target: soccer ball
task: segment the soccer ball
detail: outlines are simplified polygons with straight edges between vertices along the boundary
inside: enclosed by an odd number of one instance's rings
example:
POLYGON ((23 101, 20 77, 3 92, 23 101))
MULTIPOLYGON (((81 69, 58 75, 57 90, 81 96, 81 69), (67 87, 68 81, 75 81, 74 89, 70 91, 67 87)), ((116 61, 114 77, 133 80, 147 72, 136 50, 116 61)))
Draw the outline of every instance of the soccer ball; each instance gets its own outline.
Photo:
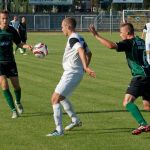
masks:
POLYGON ((43 43, 39 43, 35 45, 33 49, 33 53, 36 57, 40 58, 44 58, 47 54, 48 56, 48 50, 47 46, 43 43))

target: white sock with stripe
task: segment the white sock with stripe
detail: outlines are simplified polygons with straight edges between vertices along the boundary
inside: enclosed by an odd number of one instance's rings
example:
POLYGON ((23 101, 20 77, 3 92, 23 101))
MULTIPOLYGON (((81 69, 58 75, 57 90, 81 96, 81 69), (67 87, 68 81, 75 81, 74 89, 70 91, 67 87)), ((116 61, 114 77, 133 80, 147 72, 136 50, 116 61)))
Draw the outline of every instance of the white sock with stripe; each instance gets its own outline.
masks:
POLYGON ((60 103, 55 104, 53 105, 54 119, 56 127, 56 129, 58 132, 62 132, 63 131, 62 122, 62 112, 60 103))

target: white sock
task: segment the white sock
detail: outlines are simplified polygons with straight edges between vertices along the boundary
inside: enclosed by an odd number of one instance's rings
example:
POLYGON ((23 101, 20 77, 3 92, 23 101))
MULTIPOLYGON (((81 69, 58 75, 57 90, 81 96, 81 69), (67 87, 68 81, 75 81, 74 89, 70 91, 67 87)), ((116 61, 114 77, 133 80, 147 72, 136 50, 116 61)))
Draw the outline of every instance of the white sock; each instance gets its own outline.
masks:
POLYGON ((77 117, 76 113, 75 113, 73 108, 72 105, 69 100, 65 99, 61 101, 60 102, 63 107, 65 111, 72 120, 72 122, 77 122, 79 119, 77 117))
POLYGON ((56 129, 58 132, 62 132, 63 131, 62 122, 62 112, 61 108, 60 103, 55 104, 53 105, 54 119, 56 127, 56 129))

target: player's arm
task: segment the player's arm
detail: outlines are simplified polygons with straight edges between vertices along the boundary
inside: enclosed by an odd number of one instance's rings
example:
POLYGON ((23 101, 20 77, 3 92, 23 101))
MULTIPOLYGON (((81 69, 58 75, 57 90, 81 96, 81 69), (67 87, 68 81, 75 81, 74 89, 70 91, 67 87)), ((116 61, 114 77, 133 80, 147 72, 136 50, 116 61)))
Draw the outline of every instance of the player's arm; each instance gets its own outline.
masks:
POLYGON ((84 69, 86 73, 92 77, 96 77, 96 75, 94 71, 88 67, 88 62, 89 64, 88 59, 91 60, 88 58, 87 60, 87 56, 84 49, 81 47, 79 47, 78 50, 79 56, 82 62, 83 66, 84 69))
POLYGON ((21 43, 17 45, 19 46, 18 47, 27 49, 32 50, 32 46, 27 44, 21 43))
POLYGON ((92 25, 90 25, 89 28, 89 30, 93 35, 101 44, 110 49, 117 49, 117 44, 111 41, 106 39, 99 35, 94 26, 92 25))
POLYGON ((92 54, 93 53, 90 52, 86 53, 87 65, 89 65, 91 61, 92 55, 92 54))

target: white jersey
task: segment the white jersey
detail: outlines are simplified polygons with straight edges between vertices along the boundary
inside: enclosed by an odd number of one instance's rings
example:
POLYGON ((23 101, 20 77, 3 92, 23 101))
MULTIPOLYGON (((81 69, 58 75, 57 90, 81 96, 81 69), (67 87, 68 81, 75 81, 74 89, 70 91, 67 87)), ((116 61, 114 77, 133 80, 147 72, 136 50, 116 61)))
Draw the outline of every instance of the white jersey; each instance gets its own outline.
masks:
POLYGON ((80 57, 79 58, 78 48, 82 47, 82 49, 83 47, 86 53, 90 52, 90 51, 86 43, 83 38, 84 37, 82 37, 77 33, 72 33, 69 37, 67 42, 63 58, 63 62, 62 63, 64 71, 69 71, 70 73, 70 71, 75 73, 80 72, 82 73, 83 71, 83 67, 80 57))
POLYGON ((11 20, 9 25, 13 27, 17 30, 19 27, 20 23, 17 19, 16 21, 12 20, 12 22, 11 20))
POLYGON ((143 32, 147 33, 146 34, 145 41, 149 43, 150 43, 150 23, 146 23, 145 28, 144 26, 143 32))

